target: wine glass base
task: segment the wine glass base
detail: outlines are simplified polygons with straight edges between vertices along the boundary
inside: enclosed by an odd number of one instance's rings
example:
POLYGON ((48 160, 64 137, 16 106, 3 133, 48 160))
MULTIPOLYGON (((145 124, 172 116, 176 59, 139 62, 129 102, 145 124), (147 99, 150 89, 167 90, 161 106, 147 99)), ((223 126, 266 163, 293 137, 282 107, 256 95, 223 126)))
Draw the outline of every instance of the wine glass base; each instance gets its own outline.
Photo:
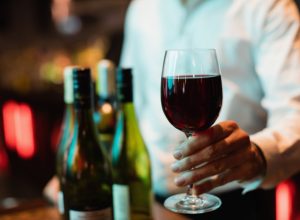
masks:
POLYGON ((172 211, 177 213, 188 214, 199 214, 208 212, 213 211, 219 208, 222 204, 221 200, 217 197, 213 195, 209 194, 202 194, 198 196, 194 196, 191 203, 191 201, 189 197, 188 199, 186 193, 182 193, 182 194, 173 195, 165 200, 164 205, 166 208, 172 211))

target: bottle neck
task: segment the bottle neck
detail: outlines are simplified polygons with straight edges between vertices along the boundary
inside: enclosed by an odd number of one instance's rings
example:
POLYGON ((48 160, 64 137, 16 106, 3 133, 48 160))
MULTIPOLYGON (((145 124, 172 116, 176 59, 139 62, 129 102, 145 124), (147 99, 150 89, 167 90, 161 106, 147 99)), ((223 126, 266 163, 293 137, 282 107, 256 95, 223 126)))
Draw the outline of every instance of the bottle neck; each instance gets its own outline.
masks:
POLYGON ((123 88, 123 92, 122 90, 121 93, 120 93, 118 98, 119 100, 122 104, 131 103, 133 102, 133 97, 131 88, 123 88))
POLYGON ((122 84, 118 86, 118 94, 117 92, 119 102, 122 104, 132 103, 133 101, 132 85, 130 84, 122 84))
POLYGON ((65 112, 67 113, 71 112, 69 113, 74 112, 74 105, 71 103, 66 103, 65 106, 65 112))
POLYGON ((79 124, 78 130, 79 128, 79 132, 83 132, 83 134, 88 133, 86 132, 94 130, 93 116, 94 108, 94 91, 93 89, 91 73, 89 68, 80 68, 73 72, 73 83, 74 97, 75 119, 76 117, 75 122, 76 128, 79 124))
POLYGON ((138 125, 137 124, 137 120, 135 112, 134 106, 132 102, 124 102, 122 103, 121 104, 119 110, 120 110, 126 119, 126 121, 130 123, 138 125))
POLYGON ((74 67, 69 66, 64 69, 64 100, 65 104, 72 104, 74 102, 73 87, 73 78, 72 74, 74 69, 74 67))
POLYGON ((127 70, 119 69, 117 76, 117 96, 119 103, 119 108, 126 113, 129 113, 135 117, 135 114, 133 102, 133 90, 132 77, 131 70, 127 70))
POLYGON ((65 126, 67 123, 68 127, 71 122, 73 124, 75 112, 73 104, 65 104, 64 120, 64 121, 65 126))
POLYGON ((74 107, 76 121, 79 126, 81 125, 86 126, 87 126, 87 130, 89 128, 93 128, 94 124, 93 118, 94 108, 93 98, 91 95, 92 93, 88 94, 90 95, 83 95, 81 94, 76 96, 75 100, 74 101, 74 107))
POLYGON ((118 96, 119 104, 118 108, 122 111, 127 118, 128 120, 132 120, 136 121, 135 117, 135 113, 133 101, 132 88, 131 83, 130 85, 122 84, 122 86, 119 86, 118 89, 118 96))
POLYGON ((93 112, 94 112, 92 108, 75 108, 75 125, 76 123, 79 129, 80 130, 84 130, 88 133, 93 133, 95 130, 95 125, 93 119, 93 112))
POLYGON ((134 107, 133 102, 124 102, 120 103, 120 108, 124 111, 129 111, 127 112, 133 111, 134 113, 134 107))
POLYGON ((116 90, 115 81, 115 68, 113 62, 112 62, 108 60, 103 60, 99 62, 98 66, 98 70, 97 89, 97 94, 99 97, 103 97, 105 99, 109 99, 107 98, 111 97, 115 96, 116 90))

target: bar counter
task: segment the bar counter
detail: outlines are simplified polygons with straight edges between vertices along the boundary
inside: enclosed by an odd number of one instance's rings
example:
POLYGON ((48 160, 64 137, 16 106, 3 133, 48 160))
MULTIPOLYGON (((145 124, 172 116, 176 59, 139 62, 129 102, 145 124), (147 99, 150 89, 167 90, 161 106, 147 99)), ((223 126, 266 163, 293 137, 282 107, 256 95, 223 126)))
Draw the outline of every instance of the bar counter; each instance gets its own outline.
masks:
MULTIPOLYGON (((17 208, 13 210, 8 210, 4 212, 2 211, 2 215, 0 210, 0 220, 61 220, 60 216, 56 207, 50 205, 46 202, 42 200, 27 200, 29 201, 24 201, 22 207, 17 208)), ((187 218, 181 215, 171 212, 167 210, 161 205, 159 203, 155 202, 153 206, 153 214, 154 220, 172 219, 173 220, 185 220, 189 218, 187 218)))

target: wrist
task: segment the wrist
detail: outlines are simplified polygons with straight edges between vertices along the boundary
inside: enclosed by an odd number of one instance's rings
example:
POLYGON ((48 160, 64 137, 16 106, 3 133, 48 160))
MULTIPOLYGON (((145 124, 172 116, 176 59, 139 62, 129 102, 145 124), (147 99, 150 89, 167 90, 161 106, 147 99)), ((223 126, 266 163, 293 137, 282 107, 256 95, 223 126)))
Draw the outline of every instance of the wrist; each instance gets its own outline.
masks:
POLYGON ((255 156, 259 164, 258 168, 259 166, 257 177, 263 178, 266 175, 267 165, 266 159, 263 153, 263 152, 260 147, 256 143, 252 142, 251 142, 254 148, 255 154, 255 156))
POLYGON ((252 147, 252 151, 253 149, 255 157, 257 164, 257 174, 253 176, 254 177, 250 179, 245 181, 240 181, 239 183, 244 190, 243 190, 242 194, 246 194, 247 192, 252 191, 260 187, 260 186, 263 182, 264 178, 266 174, 266 166, 267 166, 265 157, 261 149, 256 143, 252 142, 251 141, 252 147))

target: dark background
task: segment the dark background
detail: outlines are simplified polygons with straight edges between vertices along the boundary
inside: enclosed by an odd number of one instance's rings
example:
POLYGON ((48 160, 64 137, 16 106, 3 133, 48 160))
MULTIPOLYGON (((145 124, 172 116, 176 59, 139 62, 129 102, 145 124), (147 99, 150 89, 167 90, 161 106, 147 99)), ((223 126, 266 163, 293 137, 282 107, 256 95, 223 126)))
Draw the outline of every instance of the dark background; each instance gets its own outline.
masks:
MULTIPOLYGON (((56 146, 64 110, 62 74, 62 67, 65 63, 72 64, 78 64, 80 59, 86 60, 81 64, 90 66, 95 69, 96 62, 103 58, 111 59, 118 65, 122 42, 124 17, 129 1, 125 0, 73 0, 70 7, 71 13, 81 22, 81 28, 73 33, 64 33, 57 28, 57 24, 53 21, 51 11, 52 0, 0 0, 0 200, 7 197, 42 197, 42 190, 45 185, 54 174, 55 170, 55 158, 56 146), (3 122, 3 106, 10 102, 19 105, 24 104, 30 107, 33 115, 33 128, 35 148, 35 154, 29 158, 22 158, 16 149, 12 149, 6 145, 3 122), (95 60, 90 59, 94 54, 95 60)), ((25 125, 24 130, 28 129, 25 125)))

